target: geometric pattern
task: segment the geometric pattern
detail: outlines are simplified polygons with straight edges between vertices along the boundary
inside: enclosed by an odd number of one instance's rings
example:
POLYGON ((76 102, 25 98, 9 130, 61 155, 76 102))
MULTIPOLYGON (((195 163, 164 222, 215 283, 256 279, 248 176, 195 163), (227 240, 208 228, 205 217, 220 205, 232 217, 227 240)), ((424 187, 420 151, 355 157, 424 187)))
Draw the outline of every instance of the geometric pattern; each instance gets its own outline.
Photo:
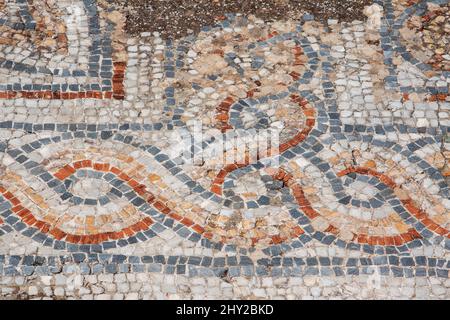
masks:
MULTIPOLYGON (((397 54, 423 72, 427 72, 431 78, 434 76, 441 76, 445 78, 449 77, 449 71, 444 68, 440 68, 429 63, 433 58, 426 58, 426 54, 418 50, 414 44, 414 40, 409 34, 405 37, 405 32, 401 32, 411 25, 411 20, 417 17, 420 19, 427 19, 428 3, 432 3, 443 7, 449 3, 445 0, 429 1, 419 1, 411 3, 397 18, 394 14, 394 5, 390 0, 383 3, 387 10, 386 17, 386 25, 380 32, 383 37, 384 41, 382 46, 387 65, 390 71, 390 75, 386 79, 387 85, 394 87, 399 85, 393 62, 394 55, 397 54), (391 30, 386 26, 392 26, 391 30)), ((404 86, 400 85, 400 90, 405 93, 420 92, 430 92, 439 99, 444 100, 448 93, 448 85, 434 85, 431 84, 418 87, 408 85, 404 86)))
MULTIPOLYGON (((168 220, 171 224, 180 223, 186 238, 195 241, 215 239, 204 227, 171 208, 152 192, 152 184, 146 185, 142 171, 145 167, 127 154, 134 149, 145 154, 154 164, 149 167, 173 168, 173 164, 162 151, 147 145, 143 151, 136 138, 109 131, 97 131, 95 127, 88 130, 77 130, 34 141, 5 151, 16 162, 13 173, 8 168, 2 179, 2 216, 6 224, 41 243, 59 248, 68 244, 86 245, 87 250, 101 251, 110 247, 146 240, 147 235, 153 236, 152 225, 157 216, 163 224, 168 220), (56 217, 51 209, 54 205, 46 204, 43 199, 24 183, 14 172, 20 172, 22 167, 28 172, 45 188, 51 188, 60 201, 83 207, 102 205, 122 197, 131 207, 126 206, 118 215, 127 215, 129 222, 126 228, 100 233, 98 228, 107 228, 109 224, 89 219, 99 214, 86 215, 85 219, 80 219, 78 210, 73 210, 72 218, 69 210, 63 217, 56 217), (111 186, 108 192, 96 199, 82 198, 73 194, 71 187, 76 181, 88 178, 107 182, 111 186), (40 163, 33 160, 39 151, 51 145, 56 153, 40 163), (76 141, 85 141, 87 148, 80 154, 68 152, 76 141), (117 146, 108 153, 103 141, 124 144, 124 150, 121 154, 117 146), (35 211, 25 205, 31 201, 37 206, 35 211), (62 159, 52 162, 61 152, 66 155, 62 159), (89 147, 88 141, 95 141, 95 147, 89 147), (123 240, 110 242, 115 239, 123 240)), ((409 247, 420 245, 425 241, 446 241, 449 237, 448 225, 439 221, 447 222, 444 211, 442 217, 436 215, 431 219, 387 174, 390 169, 381 163, 376 164, 383 171, 377 172, 371 162, 362 167, 347 167, 333 175, 330 166, 320 160, 319 156, 302 150, 306 144, 301 144, 292 152, 307 155, 316 169, 329 174, 331 181, 349 177, 337 186, 335 196, 340 203, 361 208, 378 208, 388 203, 403 222, 400 230, 406 230, 390 236, 380 236, 355 233, 349 237, 330 222, 326 227, 313 223, 328 217, 314 209, 303 187, 294 181, 292 174, 283 169, 267 169, 267 173, 275 180, 283 181, 287 188, 291 189, 287 196, 292 197, 293 205, 289 212, 299 225, 291 236, 298 237, 297 244, 317 238, 326 243, 335 242, 358 248, 362 245, 374 246, 372 250, 392 250, 401 252, 409 247), (356 196, 346 195, 343 186, 358 180, 373 186, 379 192, 366 201, 357 200, 356 196)), ((437 196, 448 197, 448 187, 441 174, 411 152, 391 143, 387 148, 384 143, 379 148, 385 152, 400 154, 429 174, 439 189, 437 196)), ((203 188, 193 187, 192 191, 215 202, 224 202, 215 194, 203 188)), ((220 247, 227 242, 225 237, 219 237, 213 245, 220 247)), ((108 213, 104 219, 114 224, 114 216, 108 213)), ((286 151, 281 157, 281 162, 289 164, 286 151)), ((425 146, 435 142, 431 139, 419 142, 425 146)), ((188 178, 181 172, 174 175, 179 179, 188 178)), ((277 244, 282 240, 276 237, 270 243, 277 244)), ((186 180, 185 185, 196 185, 194 181, 186 180)), ((376 140, 372 140, 375 146, 381 143, 376 140)), ((153 172, 146 172, 155 180, 153 172)), ((78 250, 79 246, 71 246, 72 250, 78 250)), ((250 171, 259 170, 252 166, 250 171)))
MULTIPOLYGON (((450 131, 447 125, 416 127, 394 122, 387 124, 343 124, 335 85, 333 48, 303 35, 306 16, 301 22, 270 25, 259 33, 253 30, 247 38, 239 37, 234 30, 246 29, 253 22, 240 16, 229 15, 214 26, 204 28, 200 34, 160 44, 158 75, 154 80, 163 89, 148 99, 148 105, 160 118, 150 123, 34 123, 15 121, 0 121, 0 130, 11 139, 0 142, 4 168, 0 172, 0 235, 21 234, 44 247, 70 254, 62 262, 59 256, 37 257, 0 256, 4 274, 52 273, 58 265, 74 263, 88 273, 115 273, 130 270, 213 276, 236 275, 276 275, 329 274, 340 276, 371 272, 369 267, 378 266, 382 274, 407 277, 430 276, 449 277, 450 263, 446 257, 450 246, 450 192, 447 177, 438 167, 440 146, 450 131), (189 119, 207 118, 208 129, 224 134, 240 129, 255 130, 270 128, 285 120, 279 153, 244 165, 232 164, 210 170, 214 163, 206 163, 204 168, 188 165, 181 156, 171 156, 169 142, 158 139, 161 133, 189 128, 189 119), (136 256, 109 253, 117 249, 137 246, 165 236, 169 231, 184 245, 199 248, 203 254, 144 255, 136 256), (364 254, 359 258, 332 256, 296 257, 295 251, 316 244, 364 254), (431 257, 415 254, 416 249, 430 246, 441 248, 445 254, 431 257), (389 138, 392 132, 409 137, 407 142, 389 138), (204 39, 213 33, 217 42, 209 43, 204 39), (229 45, 220 52, 221 40, 229 45), (223 87, 230 89, 214 93, 208 93, 223 87), (280 165, 271 166, 274 156, 280 165), (240 78, 231 82, 231 74, 240 78), (95 187, 86 193, 87 185, 95 187), (249 186, 259 189, 251 193, 249 186)), ((14 58, 14 50, 0 60, 2 79, 0 98, 61 99, 125 99, 124 81, 127 58, 115 17, 93 0, 70 1, 73 6, 65 9, 67 1, 55 1, 44 13, 37 2, 9 1, 2 5, 13 13, 0 18, 0 28, 21 36, 18 44, 1 39, 9 49, 23 43, 29 47, 14 58), (91 40, 75 39, 69 32, 74 25, 91 40), (66 41, 79 41, 83 52, 71 53, 66 41), (56 21, 48 27, 41 15, 56 21), (42 29, 50 37, 41 39, 42 29), (65 67, 53 67, 57 60, 65 67)), ((378 1, 385 8, 380 45, 388 75, 385 89, 402 94, 404 98, 413 93, 424 94, 448 106, 448 70, 433 70, 436 81, 423 86, 403 85, 394 58, 400 57, 425 72, 433 68, 409 53, 398 32, 410 15, 422 15, 426 1, 419 1, 395 17, 393 1, 378 1)), ((214 137, 206 136, 191 152, 199 152, 213 142, 214 137)))
POLYGON ((0 28, 2 35, 0 42, 6 53, 0 60, 0 67, 2 78, 0 85, 0 98, 5 99, 23 98, 30 99, 79 99, 84 98, 107 99, 123 99, 124 95, 123 84, 126 61, 120 33, 116 22, 112 21, 107 9, 97 6, 95 1, 50 1, 45 5, 39 1, 8 0, 1 5, 3 14, 0 18, 0 28), (68 48, 68 41, 78 44, 78 49, 72 45, 68 48))

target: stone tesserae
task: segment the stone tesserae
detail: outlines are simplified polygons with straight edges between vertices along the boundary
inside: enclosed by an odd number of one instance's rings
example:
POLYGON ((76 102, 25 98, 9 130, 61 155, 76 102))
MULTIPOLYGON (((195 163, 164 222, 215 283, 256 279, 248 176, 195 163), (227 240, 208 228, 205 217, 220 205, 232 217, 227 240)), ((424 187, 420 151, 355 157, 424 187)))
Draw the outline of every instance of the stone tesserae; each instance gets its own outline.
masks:
POLYGON ((449 1, 445 0, 373 0, 351 19, 328 16, 325 20, 309 12, 270 20, 255 13, 217 12, 210 23, 176 37, 148 29, 135 33, 127 32, 127 14, 118 3, 104 0, 5 0, 0 3, 0 299, 431 299, 449 299, 450 201, 449 193, 450 57, 449 1), (241 156, 239 161, 206 152, 227 136, 245 142, 243 150, 231 143, 220 154, 241 156), (245 148, 264 132, 275 132, 277 143, 245 148), (180 153, 181 135, 188 143, 180 153))

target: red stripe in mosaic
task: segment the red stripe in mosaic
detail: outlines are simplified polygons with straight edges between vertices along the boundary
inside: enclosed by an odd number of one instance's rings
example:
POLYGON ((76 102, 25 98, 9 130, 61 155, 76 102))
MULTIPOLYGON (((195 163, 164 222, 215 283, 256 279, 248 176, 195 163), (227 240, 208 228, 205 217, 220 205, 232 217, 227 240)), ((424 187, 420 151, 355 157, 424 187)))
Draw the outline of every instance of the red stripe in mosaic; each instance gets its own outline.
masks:
POLYGON ((174 212, 160 199, 148 190, 146 186, 140 183, 119 169, 106 163, 96 163, 89 160, 82 160, 73 163, 72 165, 66 165, 55 173, 54 174, 55 177, 62 181, 76 172, 77 170, 85 168, 91 168, 98 171, 105 172, 111 172, 124 181, 138 194, 145 199, 147 203, 151 205, 160 212, 170 217, 198 233, 203 235, 208 238, 208 234, 204 234, 204 228, 191 220, 174 212))
MULTIPOLYGON (((305 127, 290 139, 287 141, 279 145, 278 149, 271 148, 265 151, 264 155, 275 155, 286 151, 304 141, 313 128, 316 122, 315 118, 316 112, 309 104, 307 100, 295 94, 291 95, 292 101, 298 104, 306 118, 305 127)), ((222 185, 224 182, 227 175, 237 169, 245 167, 250 164, 248 150, 246 150, 243 164, 236 164, 236 163, 227 165, 219 171, 212 183, 210 190, 218 195, 222 195, 222 185)), ((222 122, 222 131, 225 132, 227 127, 233 128, 228 123, 228 115, 224 111, 221 115, 224 122, 222 122)), ((230 99, 228 103, 221 103, 224 105, 221 111, 227 108, 227 113, 232 103, 230 99)))
POLYGON ((73 92, 51 91, 0 91, 0 99, 14 99, 18 98, 33 99, 56 100, 90 99, 109 99, 124 100, 125 96, 124 82, 126 63, 124 62, 114 62, 113 89, 112 91, 91 91, 73 92))
POLYGON ((43 233, 52 235, 57 240, 64 240, 67 242, 77 244, 96 244, 111 240, 115 240, 131 236, 138 232, 147 230, 149 226, 153 224, 153 220, 149 217, 146 217, 140 221, 130 226, 124 228, 118 231, 84 235, 72 234, 66 232, 57 227, 53 226, 47 222, 39 220, 35 217, 31 211, 23 206, 20 200, 2 186, 0 186, 0 192, 13 206, 11 210, 26 224, 31 227, 34 227, 38 229, 43 233))
MULTIPOLYGON (((410 197, 405 197, 407 198, 399 199, 411 215, 412 215, 422 223, 430 230, 440 235, 445 237, 450 238, 450 231, 442 227, 431 219, 429 217, 424 211, 420 209, 410 197)), ((376 177, 382 182, 388 186, 393 190, 399 188, 395 182, 391 178, 386 175, 369 168, 359 167, 353 167, 344 170, 338 173, 338 176, 342 176, 346 175, 350 173, 358 173, 364 175, 368 175, 376 177)))
MULTIPOLYGON (((306 197, 301 186, 295 182, 292 175, 288 173, 283 169, 268 169, 268 172, 272 172, 274 179, 281 180, 291 189, 301 211, 311 220, 314 220, 322 215, 314 209, 309 201, 306 197)), ((357 243, 375 245, 400 245, 422 237, 414 229, 409 229, 408 232, 393 236, 371 236, 363 234, 354 234, 352 241, 356 241, 357 243)), ((328 232, 338 236, 340 231, 340 230, 331 224, 325 232, 328 232)))

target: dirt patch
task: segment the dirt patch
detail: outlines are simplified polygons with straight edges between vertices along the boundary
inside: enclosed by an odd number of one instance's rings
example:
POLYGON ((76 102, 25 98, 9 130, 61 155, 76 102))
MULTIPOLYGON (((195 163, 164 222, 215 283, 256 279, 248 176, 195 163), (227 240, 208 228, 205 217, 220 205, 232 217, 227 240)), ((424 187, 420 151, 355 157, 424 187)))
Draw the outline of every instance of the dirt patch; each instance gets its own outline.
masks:
POLYGON ((307 12, 314 15, 316 20, 323 21, 330 19, 337 19, 341 21, 350 21, 361 19, 364 6, 372 4, 373 0, 318 0, 314 1, 304 0, 251 0, 239 1, 229 0, 225 1, 215 0, 111 0, 124 10, 127 17, 126 29, 128 33, 136 35, 142 32, 160 32, 163 38, 178 38, 193 32, 197 33, 204 26, 212 25, 216 19, 227 13, 241 13, 245 15, 254 15, 267 21, 286 18, 297 19, 307 12))

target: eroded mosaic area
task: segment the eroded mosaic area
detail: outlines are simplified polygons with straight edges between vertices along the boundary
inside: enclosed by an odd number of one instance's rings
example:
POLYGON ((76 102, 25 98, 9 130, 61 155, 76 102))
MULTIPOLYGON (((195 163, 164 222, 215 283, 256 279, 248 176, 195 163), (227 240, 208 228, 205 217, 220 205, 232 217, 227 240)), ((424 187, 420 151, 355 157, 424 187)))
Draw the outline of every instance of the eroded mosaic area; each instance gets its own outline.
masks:
MULTIPOLYGON (((79 299, 204 298, 449 298, 450 202, 449 186, 450 104, 449 1, 377 0, 352 22, 334 20, 320 21, 307 11, 297 19, 263 20, 256 15, 228 14, 218 16, 213 24, 177 38, 163 37, 159 32, 125 33, 126 16, 116 4, 99 0, 32 1, 8 0, 0 2, 0 262, 0 292, 2 298, 75 298, 79 299), (232 134, 252 140, 263 130, 280 131, 278 151, 274 156, 271 147, 256 150, 254 161, 243 151, 244 163, 223 163, 215 157, 201 157, 220 137, 232 134), (202 122, 202 133, 188 153, 201 161, 190 162, 179 150, 182 136, 194 134, 196 122, 202 122)), ((231 147, 226 153, 240 153, 231 147)))
POLYGON ((88 98, 123 99, 123 75, 126 63, 126 50, 123 45, 124 37, 120 20, 105 4, 99 5, 94 1, 38 1, 4 0, 1 4, 2 12, 0 20, 2 53, 0 62, 2 81, 0 85, 0 97, 4 99, 26 98, 35 99, 69 99, 88 98))

